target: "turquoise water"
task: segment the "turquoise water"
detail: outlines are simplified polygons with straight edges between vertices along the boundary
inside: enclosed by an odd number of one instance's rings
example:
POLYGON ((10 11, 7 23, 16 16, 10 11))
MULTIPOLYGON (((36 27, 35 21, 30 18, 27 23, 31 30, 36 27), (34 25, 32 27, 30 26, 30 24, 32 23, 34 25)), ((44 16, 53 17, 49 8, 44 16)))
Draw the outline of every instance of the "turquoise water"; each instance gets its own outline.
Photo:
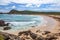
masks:
POLYGON ((43 23, 42 19, 43 21, 43 17, 39 16, 28 15, 24 15, 12 14, 0 14, 0 20, 4 20, 6 23, 10 23, 10 25, 9 26, 13 28, 11 29, 26 29, 32 26, 37 26, 43 23))

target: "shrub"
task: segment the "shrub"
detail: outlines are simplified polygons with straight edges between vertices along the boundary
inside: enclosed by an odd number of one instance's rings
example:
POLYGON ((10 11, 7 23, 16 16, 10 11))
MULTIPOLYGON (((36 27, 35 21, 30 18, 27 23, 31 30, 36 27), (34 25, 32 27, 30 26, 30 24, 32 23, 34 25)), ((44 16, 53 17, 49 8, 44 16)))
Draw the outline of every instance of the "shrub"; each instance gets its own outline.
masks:
POLYGON ((2 35, 0 35, 0 40, 4 40, 4 36, 2 35))

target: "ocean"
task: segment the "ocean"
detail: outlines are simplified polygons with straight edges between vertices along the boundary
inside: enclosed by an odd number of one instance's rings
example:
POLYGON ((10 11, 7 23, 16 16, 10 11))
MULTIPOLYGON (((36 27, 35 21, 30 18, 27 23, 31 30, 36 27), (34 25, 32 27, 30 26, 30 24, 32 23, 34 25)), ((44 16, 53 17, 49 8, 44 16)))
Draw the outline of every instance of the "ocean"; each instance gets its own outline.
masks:
POLYGON ((43 17, 35 15, 23 15, 19 14, 21 15, 17 14, 0 14, 0 20, 4 20, 6 24, 7 23, 10 23, 10 25, 9 25, 12 29, 17 30, 23 29, 27 29, 33 26, 35 27, 36 26, 42 25, 42 23, 44 22, 43 19, 44 21, 43 17))

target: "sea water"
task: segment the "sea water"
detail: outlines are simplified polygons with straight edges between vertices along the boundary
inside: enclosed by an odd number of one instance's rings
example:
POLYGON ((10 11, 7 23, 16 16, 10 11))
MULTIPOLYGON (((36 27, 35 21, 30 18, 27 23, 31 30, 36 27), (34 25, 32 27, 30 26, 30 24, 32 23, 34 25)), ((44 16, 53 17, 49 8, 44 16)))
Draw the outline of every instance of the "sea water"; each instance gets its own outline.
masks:
POLYGON ((18 30, 23 29, 27 29, 33 26, 35 27, 36 26, 42 25, 44 21, 42 20, 44 20, 43 17, 35 15, 36 16, 32 15, 25 15, 13 14, 0 14, 0 20, 4 20, 6 23, 10 23, 9 26, 13 29, 18 30))

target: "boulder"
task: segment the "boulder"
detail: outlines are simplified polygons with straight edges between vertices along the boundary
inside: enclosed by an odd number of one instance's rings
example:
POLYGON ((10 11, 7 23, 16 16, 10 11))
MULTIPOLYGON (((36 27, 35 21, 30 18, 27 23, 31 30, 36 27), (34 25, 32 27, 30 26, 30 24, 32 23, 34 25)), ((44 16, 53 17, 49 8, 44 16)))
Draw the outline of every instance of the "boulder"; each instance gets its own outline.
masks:
POLYGON ((7 33, 4 32, 0 32, 0 36, 1 34, 4 38, 4 40, 22 40, 19 36, 7 33))
POLYGON ((45 40, 56 40, 58 38, 53 34, 49 34, 51 35, 47 35, 45 40))
POLYGON ((51 33, 50 31, 45 31, 41 34, 44 35, 51 33))
POLYGON ((31 32, 30 35, 30 36, 32 39, 36 39, 37 38, 37 34, 31 32))
POLYGON ((1 26, 5 27, 3 26, 9 26, 10 23, 5 24, 5 21, 1 20, 0 21, 0 26, 3 27, 1 26))
POLYGON ((23 31, 18 33, 18 36, 21 36, 23 34, 28 35, 32 32, 29 30, 27 31, 23 31))
POLYGON ((40 36, 35 39, 36 40, 45 40, 45 38, 41 36, 40 36))
POLYGON ((0 26, 4 26, 5 25, 5 21, 1 20, 0 21, 0 26))
POLYGON ((5 24, 5 26, 9 26, 10 23, 6 23, 8 24, 5 24))
POLYGON ((11 27, 4 27, 3 30, 7 30, 11 29, 11 27))

